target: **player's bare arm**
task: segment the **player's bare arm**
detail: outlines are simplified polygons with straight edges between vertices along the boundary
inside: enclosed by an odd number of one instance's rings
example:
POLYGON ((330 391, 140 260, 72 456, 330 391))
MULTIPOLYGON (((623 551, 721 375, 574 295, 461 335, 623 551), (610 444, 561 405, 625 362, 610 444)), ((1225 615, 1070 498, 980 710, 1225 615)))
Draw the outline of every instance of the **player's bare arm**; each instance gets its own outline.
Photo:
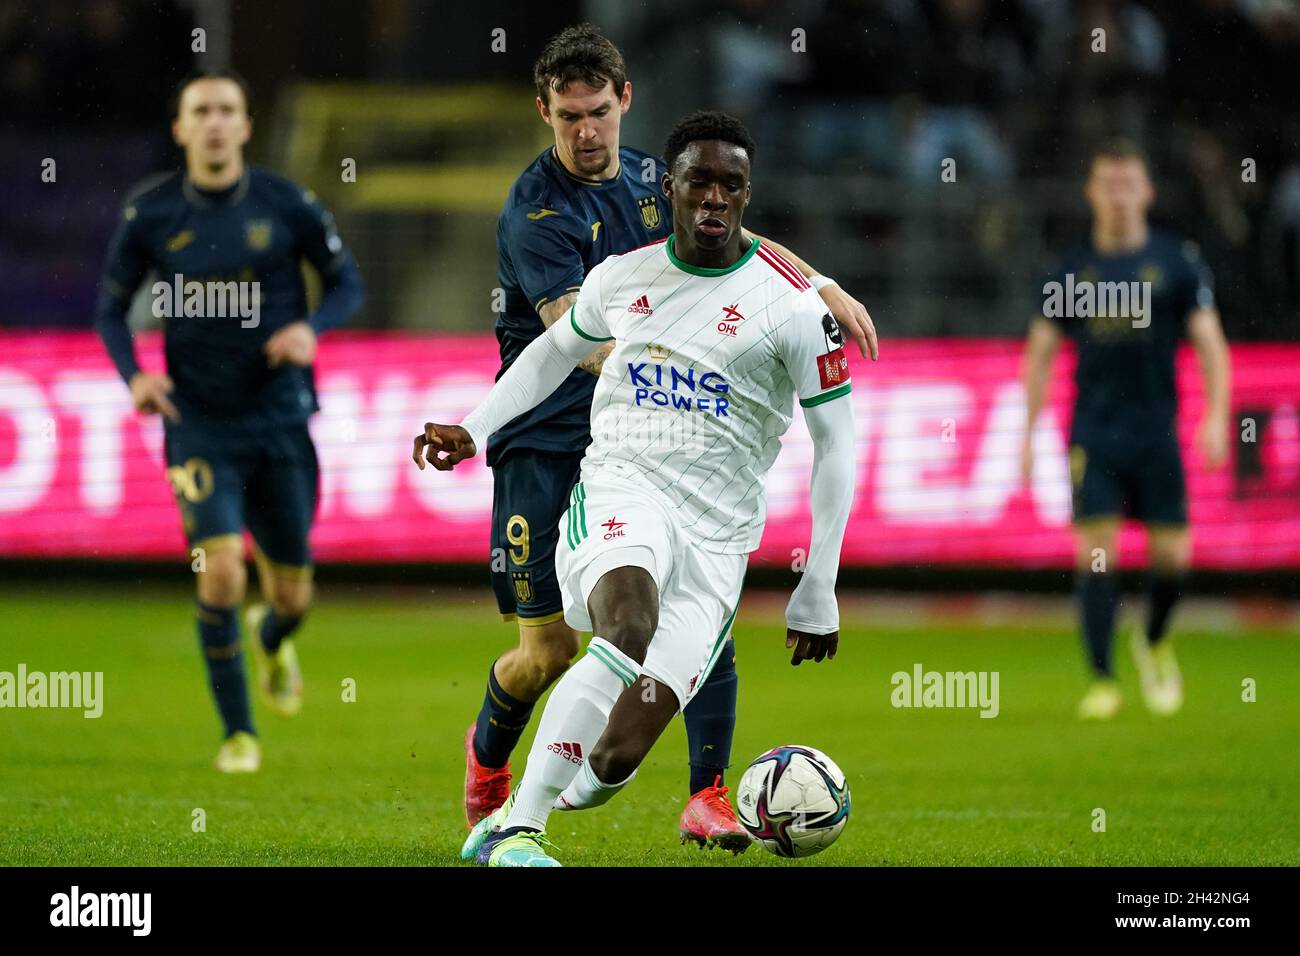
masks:
POLYGON ((1052 362, 1061 342, 1062 334, 1059 328, 1051 321, 1040 316, 1035 318, 1031 324, 1022 361, 1022 378, 1026 399, 1026 423, 1021 449, 1021 477, 1026 482, 1031 478, 1033 465, 1032 438, 1034 425, 1045 401, 1052 362))
POLYGON ((479 447, 486 444, 487 437, 514 418, 538 405, 557 389, 587 352, 589 344, 567 323, 556 323, 532 342, 493 387, 486 398, 459 425, 425 424, 423 432, 414 438, 413 459, 422 471, 426 461, 440 471, 449 471, 458 463, 476 454, 479 447))
MULTIPOLYGON (((539 307, 538 313, 545 327, 549 328, 567 314, 577 299, 577 292, 572 292, 539 307)), ((599 375, 604 361, 613 350, 613 343, 608 343, 599 347, 577 364, 577 367, 594 375, 599 375)))
POLYGON ((1210 307, 1199 307, 1189 314, 1187 328, 1188 336, 1198 357, 1204 384, 1206 399, 1205 411, 1196 434, 1197 446, 1207 465, 1212 468, 1219 468, 1227 461, 1230 426, 1230 387, 1231 371, 1228 347, 1217 309, 1210 307))
MULTIPOLYGON (((863 304, 832 282, 818 290, 824 303, 843 331, 849 335, 857 344, 863 357, 870 357, 874 362, 878 357, 878 342, 877 333, 870 315, 863 304)), ((768 238, 743 230, 747 238, 756 239, 790 261, 807 279, 818 274, 814 268, 786 247, 768 238)))

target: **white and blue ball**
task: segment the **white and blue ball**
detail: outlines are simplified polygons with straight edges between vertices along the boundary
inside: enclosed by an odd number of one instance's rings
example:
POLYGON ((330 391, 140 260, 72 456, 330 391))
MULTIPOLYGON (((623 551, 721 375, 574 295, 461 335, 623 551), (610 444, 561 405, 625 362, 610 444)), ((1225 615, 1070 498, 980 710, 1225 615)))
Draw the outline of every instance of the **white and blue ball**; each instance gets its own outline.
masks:
POLYGON ((736 809, 740 821, 756 842, 774 854, 784 857, 805 857, 821 852, 836 840, 846 825, 851 807, 850 791, 844 774, 830 758, 815 748, 798 745, 787 745, 772 749, 756 758, 745 771, 736 790, 736 809))

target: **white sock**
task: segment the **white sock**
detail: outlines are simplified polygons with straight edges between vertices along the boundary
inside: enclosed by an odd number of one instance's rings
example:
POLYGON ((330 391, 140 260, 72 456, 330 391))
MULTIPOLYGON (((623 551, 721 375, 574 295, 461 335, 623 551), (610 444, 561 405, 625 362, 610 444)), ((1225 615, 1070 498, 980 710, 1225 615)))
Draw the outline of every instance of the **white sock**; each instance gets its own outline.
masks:
POLYGON ((604 639, 593 637, 584 656, 570 668, 553 689, 541 717, 523 777, 517 789, 514 806, 501 828, 525 827, 542 831, 558 795, 568 787, 583 765, 607 724, 609 714, 621 692, 635 680, 640 666, 604 639))
POLYGON ((591 808, 603 805, 628 784, 636 775, 636 769, 623 781, 612 784, 606 784, 599 779, 588 763, 584 764, 572 781, 556 800, 555 809, 562 810, 577 810, 591 808))

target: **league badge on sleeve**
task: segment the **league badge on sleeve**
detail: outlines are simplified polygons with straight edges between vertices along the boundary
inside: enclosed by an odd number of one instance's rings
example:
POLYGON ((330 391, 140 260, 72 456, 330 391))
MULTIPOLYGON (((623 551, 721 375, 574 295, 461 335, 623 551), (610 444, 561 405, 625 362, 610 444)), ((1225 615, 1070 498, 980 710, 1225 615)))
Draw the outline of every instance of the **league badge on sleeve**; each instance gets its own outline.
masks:
POLYGON ((821 389, 829 389, 850 380, 847 358, 843 349, 843 339, 839 328, 833 317, 828 313, 823 316, 822 324, 827 350, 826 354, 818 356, 818 370, 821 389))
POLYGON ((838 349, 842 350, 843 344, 843 339, 838 324, 829 312, 822 316, 822 326, 825 338, 827 353, 838 349))

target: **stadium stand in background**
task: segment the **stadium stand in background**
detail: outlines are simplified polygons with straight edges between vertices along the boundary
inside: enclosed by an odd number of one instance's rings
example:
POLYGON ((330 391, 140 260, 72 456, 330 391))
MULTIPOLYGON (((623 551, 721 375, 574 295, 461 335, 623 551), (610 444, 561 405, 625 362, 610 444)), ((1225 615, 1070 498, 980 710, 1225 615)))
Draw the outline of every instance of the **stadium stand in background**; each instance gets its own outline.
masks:
MULTIPOLYGON (((764 161, 753 225, 815 255, 817 264, 867 301, 888 336, 1019 335, 1036 304, 1046 253, 1078 236, 1087 219, 1078 186, 1088 145, 1116 131, 1138 138, 1156 161, 1159 220, 1197 239, 1213 269, 1230 339, 1295 339, 1300 328, 1300 119, 1290 103, 1300 62, 1300 6, 1286 0, 1084 0, 847 0, 838 3, 729 0, 704 12, 683 0, 632 6, 596 1, 555 5, 554 22, 593 18, 626 49, 635 92, 624 140, 653 150, 685 103, 735 110, 757 130, 764 161), (938 163, 956 159, 957 183, 940 183, 938 163), (791 52, 794 29, 806 30, 806 53, 791 52), (1106 54, 1092 53, 1097 28, 1106 30, 1106 54), (1249 157, 1257 180, 1243 183, 1239 167, 1249 157)), ((227 9, 229 36, 275 36, 277 43, 231 44, 233 64, 249 76, 257 96, 254 158, 309 182, 333 204, 374 290, 360 324, 370 328, 488 329, 495 268, 492 245, 495 216, 510 177, 547 139, 523 81, 548 24, 498 22, 500 12, 433 8, 417 2, 228 4, 164 0, 20 1, 0 10, 0 156, 8 166, 36 165, 47 152, 79 158, 61 168, 64 187, 54 201, 36 177, 16 177, 5 205, 0 270, 10 293, 0 325, 82 327, 89 325, 99 261, 125 183, 175 161, 158 106, 189 63, 189 29, 213 10, 227 9), (357 159, 357 183, 341 182, 342 156, 357 159), (490 53, 490 33, 507 28, 507 52, 490 53)))

